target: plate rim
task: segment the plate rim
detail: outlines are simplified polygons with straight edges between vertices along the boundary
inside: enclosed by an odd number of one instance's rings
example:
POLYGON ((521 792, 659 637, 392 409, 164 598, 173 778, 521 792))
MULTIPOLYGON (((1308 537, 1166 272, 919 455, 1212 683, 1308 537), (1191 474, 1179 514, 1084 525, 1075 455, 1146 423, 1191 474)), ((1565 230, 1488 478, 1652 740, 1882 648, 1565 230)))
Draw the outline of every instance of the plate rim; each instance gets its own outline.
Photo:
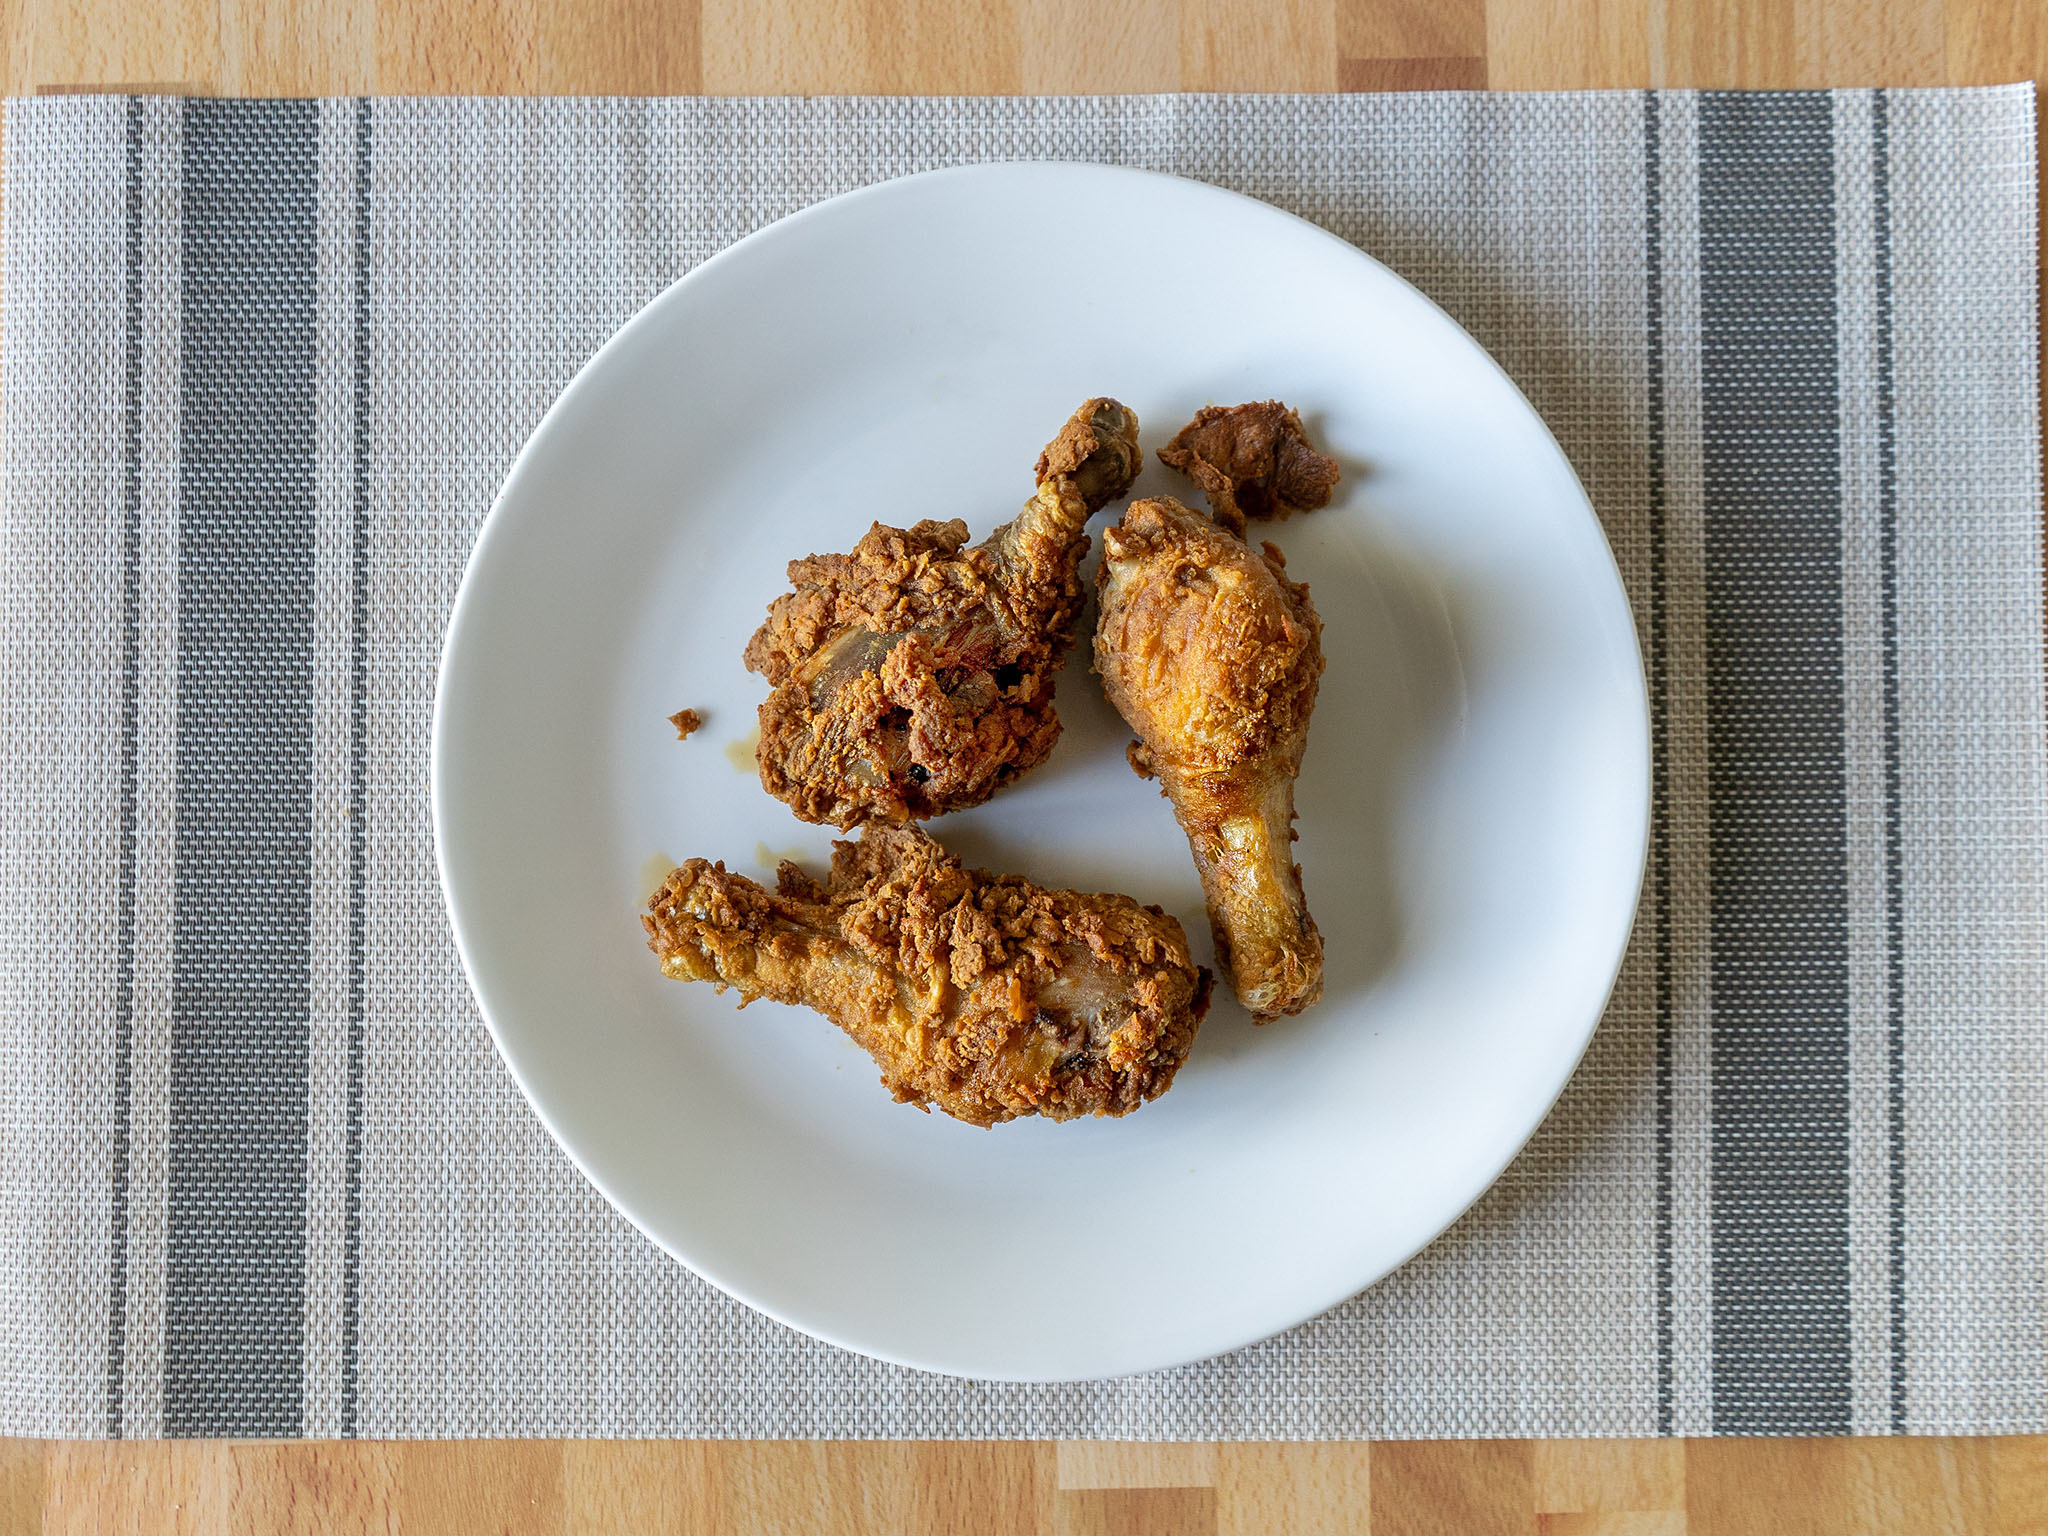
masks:
POLYGON ((1222 1357, 1289 1332, 1381 1283, 1454 1227, 1496 1184, 1541 1128, 1576 1075, 1610 1005, 1635 932, 1652 851, 1655 799, 1652 700, 1635 610, 1613 546, 1580 474, 1542 414, 1487 348, 1427 293, 1366 250, 1300 215, 1257 197, 1185 175, 1095 161, 1021 157, 979 161, 913 172, 847 189, 771 220, 681 273, 626 318, 577 368, 530 430, 509 464, 472 542, 450 605, 436 667, 429 731, 429 794, 436 875, 443 909, 472 999, 504 1067, 550 1138, 608 1205, 673 1261, 735 1301, 808 1338, 895 1366, 964 1380, 1049 1385, 1148 1375, 1222 1357), (1580 510, 1595 532, 1624 615, 1637 712, 1642 816, 1634 831, 1637 847, 1624 921, 1614 939, 1598 1004, 1582 1028, 1572 1055, 1501 1159, 1433 1230, 1378 1271, 1339 1290, 1296 1317, 1147 1365, 1082 1376, 979 1369, 970 1371, 894 1349, 852 1342, 833 1329, 788 1317, 779 1306, 753 1298, 650 1228, 592 1169, 543 1107, 483 998, 450 871, 444 802, 450 790, 445 723, 451 658, 475 610, 473 577, 492 542, 505 538, 504 506, 529 472, 537 446, 605 362, 691 285, 746 258, 750 250, 852 203, 897 194, 908 185, 969 180, 1021 171, 1173 183, 1185 194, 1219 200, 1240 213, 1290 224, 1389 277, 1439 316, 1496 375, 1539 428, 1577 494, 1580 510))

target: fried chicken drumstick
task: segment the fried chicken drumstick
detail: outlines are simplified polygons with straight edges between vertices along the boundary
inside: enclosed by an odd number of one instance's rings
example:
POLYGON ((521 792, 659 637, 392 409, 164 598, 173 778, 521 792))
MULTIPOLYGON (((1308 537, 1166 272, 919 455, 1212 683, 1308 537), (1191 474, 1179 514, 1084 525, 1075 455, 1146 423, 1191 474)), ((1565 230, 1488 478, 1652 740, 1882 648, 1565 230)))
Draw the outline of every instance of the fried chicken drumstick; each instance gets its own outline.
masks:
POLYGON ((971 548, 964 521, 922 521, 907 530, 876 523, 849 554, 812 555, 788 566, 792 591, 777 599, 744 653, 747 668, 765 675, 773 690, 761 709, 757 760, 763 786, 805 820, 850 827, 866 822, 923 819, 977 804, 1049 754, 1061 729, 1053 708, 1054 672, 1068 648, 1084 593, 1077 569, 1090 543, 1083 527, 1092 512, 1126 493, 1140 466, 1136 418, 1115 400, 1093 399, 1077 410, 1037 461, 1037 491, 1017 518, 971 548))
POLYGON ((822 886, 792 863, 782 863, 776 893, 698 858, 676 869, 653 898, 643 923, 666 976, 738 987, 745 1002, 760 997, 808 1006, 830 1017, 875 1059, 893 1096, 983 1126, 1034 1113, 1053 1119, 1125 1114, 1167 1090, 1209 1005, 1210 975, 1191 960, 1177 921, 1126 896, 1046 890, 1019 878, 971 870, 915 826, 870 825, 855 842, 836 842, 829 878, 822 886))
POLYGON ((1257 1023, 1300 1011, 1321 996, 1323 947, 1291 855, 1295 783, 1322 670, 1321 625, 1305 586, 1287 581, 1281 552, 1269 543, 1255 552, 1235 533, 1171 498, 1137 501, 1104 536, 1094 660, 1109 699, 1138 736, 1129 753, 1137 772, 1158 777, 1190 842, 1206 895, 1219 962, 1257 1023))

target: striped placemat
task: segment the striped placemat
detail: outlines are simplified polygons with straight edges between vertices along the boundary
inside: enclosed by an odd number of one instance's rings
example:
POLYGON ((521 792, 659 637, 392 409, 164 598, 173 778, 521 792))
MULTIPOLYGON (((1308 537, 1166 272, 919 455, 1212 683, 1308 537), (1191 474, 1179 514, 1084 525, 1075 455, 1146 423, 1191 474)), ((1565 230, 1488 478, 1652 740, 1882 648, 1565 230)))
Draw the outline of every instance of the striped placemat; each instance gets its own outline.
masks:
POLYGON ((2044 981, 2048 981, 2033 92, 1994 91, 931 100, 18 101, 6 107, 0 502, 0 1432, 45 1435, 596 1435, 1290 1437, 2012 1431, 2044 1427, 2044 981), (557 390, 613 329, 680 272, 764 222, 844 188, 945 162, 1038 155, 1176 170, 1268 199, 1357 242, 1422 286, 1497 355, 1559 435, 1605 520, 1638 611, 1657 723, 1654 848, 1636 940, 1597 1042, 1557 1112, 1493 1192, 1444 1238, 1375 1290, 1280 1338, 1210 1363, 1134 1379, 1037 1388, 926 1377, 814 1344, 715 1294, 617 1219, 552 1145, 492 1054, 439 911, 426 792, 428 716, 442 626, 471 541, 509 460, 557 390))

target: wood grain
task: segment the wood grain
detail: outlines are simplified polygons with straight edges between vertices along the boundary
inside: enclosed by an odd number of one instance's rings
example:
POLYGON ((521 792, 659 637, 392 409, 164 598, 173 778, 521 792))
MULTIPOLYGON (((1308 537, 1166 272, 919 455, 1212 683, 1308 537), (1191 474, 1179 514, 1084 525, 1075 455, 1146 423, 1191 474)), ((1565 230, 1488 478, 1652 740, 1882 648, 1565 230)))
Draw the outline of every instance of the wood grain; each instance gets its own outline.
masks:
POLYGON ((1533 1479, 1533 1446, 1530 1442, 1454 1441, 1450 1442, 1394 1442, 1375 1446, 1369 1503, 1371 1531, 1380 1536, 1525 1536, 1536 1518, 1533 1479))
POLYGON ((852 0, 376 0, 0 0, 0 52, 10 93, 149 85, 198 92, 292 95, 330 93, 1014 92, 1383 88, 1926 85, 2032 78, 2048 40, 2042 0, 1330 0, 852 0))
POLYGON ((1560 1440, 1537 1442, 1532 1453, 1532 1491, 1538 1511, 1561 1514, 1608 1514, 1677 1511, 1685 1509, 1685 1446, 1676 1441, 1633 1441, 1613 1442, 1560 1440))
MULTIPOLYGON (((1031 1536, 1251 1536, 1265 1532, 1557 1536, 1734 1536, 1748 1532, 2048 1536, 2048 1438, 1995 1440, 1606 1442, 1284 1445, 495 1442, 450 1444, 88 1444, 0 1442, 0 1532, 200 1531, 555 1533, 1027 1533, 1031 1536)), ((0 0, 0 66, 10 93, 146 87, 200 93, 1081 92, 1982 84, 2048 73, 2048 0, 1031 0, 95 0, 0 0)))
POLYGON ((1339 1536, 1781 1536, 2031 1536, 2048 1531, 2048 1439, 2032 1438, 1645 1442, 1474 1442, 1170 1447, 1098 1444, 1081 1457, 1042 1443, 739 1442, 141 1443, 0 1442, 0 1533, 143 1532, 444 1533, 448 1536, 621 1536, 679 1532, 742 1536, 885 1536, 926 1531, 956 1536, 1339 1536))

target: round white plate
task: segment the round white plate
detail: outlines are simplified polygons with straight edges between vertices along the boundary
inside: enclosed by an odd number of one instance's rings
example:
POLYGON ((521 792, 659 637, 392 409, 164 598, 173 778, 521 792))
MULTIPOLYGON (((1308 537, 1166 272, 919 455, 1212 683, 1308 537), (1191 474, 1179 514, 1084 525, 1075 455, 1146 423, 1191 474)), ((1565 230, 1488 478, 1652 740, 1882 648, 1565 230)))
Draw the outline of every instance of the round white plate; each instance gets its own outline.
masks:
MULTIPOLYGON (((471 558, 449 628, 435 713, 431 783, 444 892, 470 981, 506 1061, 550 1130, 603 1194, 661 1246, 729 1294, 816 1337, 895 1362, 977 1377, 1052 1380, 1134 1373, 1223 1352, 1309 1318, 1383 1276, 1447 1226, 1492 1181, 1543 1118, 1590 1038, 1628 936, 1645 849, 1649 777, 1646 702, 1631 616, 1603 534, 1557 444, 1475 342, 1406 283, 1350 246, 1270 206, 1181 179, 1075 164, 1004 164, 919 175, 836 198, 766 228, 688 274, 625 326, 563 392, 515 464, 471 558), (662 979, 637 914, 671 864, 702 855, 769 882, 782 856, 822 866, 835 832, 800 823, 758 787, 748 752, 763 683, 740 660, 792 557, 848 549, 871 523, 964 516, 977 539, 1022 506, 1038 449, 1082 399, 1102 392, 1137 411, 1148 456, 1203 403, 1283 397, 1346 471, 1330 508, 1267 528, 1320 608, 1328 661, 1299 789, 1299 863, 1328 948, 1325 1001, 1306 1015, 1256 1030, 1223 987, 1171 1092, 1127 1119, 977 1129, 891 1102, 868 1058, 821 1016, 662 979), (705 725, 680 745, 665 717, 687 705, 705 725)), ((1212 960, 1197 877, 1168 805, 1124 764, 1126 732, 1089 673, 1084 632, 1057 692, 1065 732, 1051 760, 985 806, 929 825, 973 865, 1164 905, 1212 960)), ((1137 492, 1199 497, 1154 460, 1137 492)))

